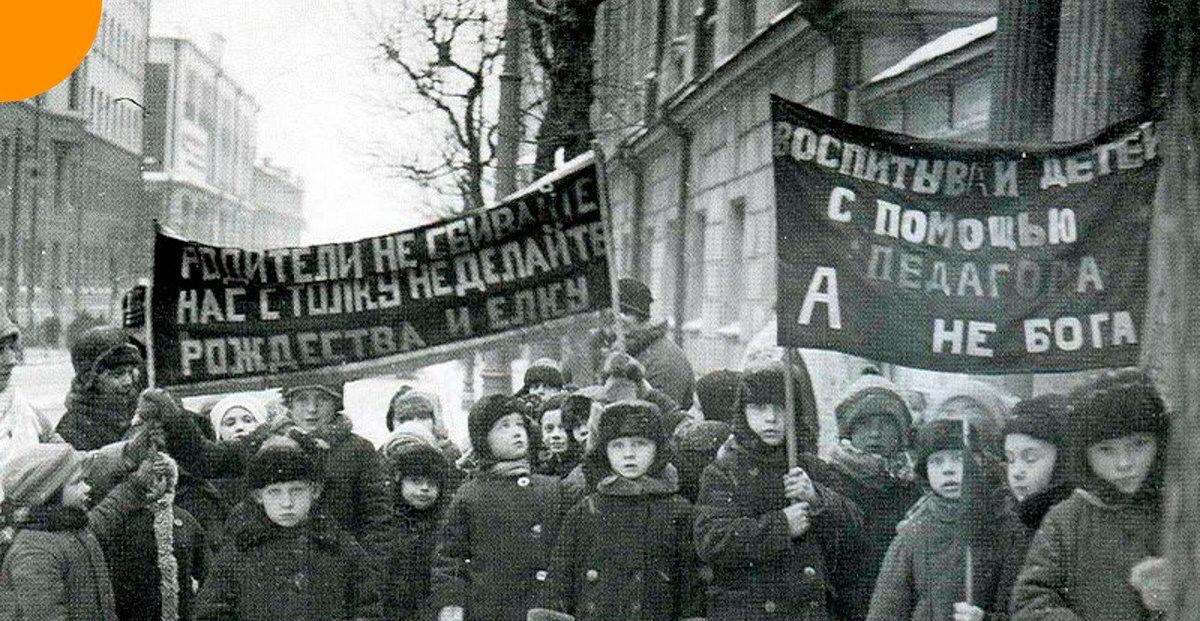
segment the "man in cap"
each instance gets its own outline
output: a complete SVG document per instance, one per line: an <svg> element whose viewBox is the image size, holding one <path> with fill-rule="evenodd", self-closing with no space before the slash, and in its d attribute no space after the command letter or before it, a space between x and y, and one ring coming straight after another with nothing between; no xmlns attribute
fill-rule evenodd
<svg viewBox="0 0 1200 621"><path fill-rule="evenodd" d="M651 306L654 300L649 288L643 282L630 278L621 278L618 283L619 307L618 318L624 330L626 351L640 362L645 368L645 378L652 387L662 391L677 403L684 410L690 409L693 403L695 374L692 366L679 346L669 338L666 322L654 322L651 318Z"/></svg>

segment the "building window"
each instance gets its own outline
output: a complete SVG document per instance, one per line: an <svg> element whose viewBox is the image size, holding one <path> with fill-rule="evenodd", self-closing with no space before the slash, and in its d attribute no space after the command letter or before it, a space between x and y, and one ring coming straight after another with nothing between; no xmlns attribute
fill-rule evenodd
<svg viewBox="0 0 1200 621"><path fill-rule="evenodd" d="M61 212L64 207L64 200L67 178L68 157L70 145L66 143L56 141L53 146L54 156L54 175L53 198L55 208Z"/></svg>
<svg viewBox="0 0 1200 621"><path fill-rule="evenodd" d="M186 78L185 87L184 114L185 118L189 120L195 120L196 110L195 100L197 95L197 80L196 75L193 71L189 71Z"/></svg>
<svg viewBox="0 0 1200 621"><path fill-rule="evenodd" d="M726 278L723 298L726 300L725 320L731 323L739 321L743 302L746 294L746 267L743 262L746 220L746 201L744 197L738 197L731 202L726 222L724 256Z"/></svg>
<svg viewBox="0 0 1200 621"><path fill-rule="evenodd" d="M71 73L68 84L68 110L78 110L80 106L80 102L82 90L82 85L81 70L83 66L82 64Z"/></svg>

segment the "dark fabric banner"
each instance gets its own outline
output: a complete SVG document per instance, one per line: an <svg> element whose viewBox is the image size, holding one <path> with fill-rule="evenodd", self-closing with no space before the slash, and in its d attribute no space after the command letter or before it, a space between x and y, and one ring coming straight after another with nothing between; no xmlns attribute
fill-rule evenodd
<svg viewBox="0 0 1200 621"><path fill-rule="evenodd" d="M496 207L423 227L351 242L257 251L207 245L159 233L155 241L152 326L154 365L157 385L223 389L269 385L265 380L318 372L350 376L438 349L476 346L484 337L527 328L611 306L608 257L596 167L589 160Z"/></svg>
<svg viewBox="0 0 1200 621"><path fill-rule="evenodd" d="M986 374L1063 371L1137 364L1147 295L1151 209L1158 165L1154 124L1129 121L1085 142L1025 148L928 140L852 125L777 97L772 99L773 146L777 223L779 344L833 350L909 367Z"/></svg>

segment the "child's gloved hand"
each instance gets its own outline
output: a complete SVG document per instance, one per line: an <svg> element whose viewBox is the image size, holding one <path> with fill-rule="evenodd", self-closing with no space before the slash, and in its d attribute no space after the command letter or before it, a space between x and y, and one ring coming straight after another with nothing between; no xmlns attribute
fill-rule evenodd
<svg viewBox="0 0 1200 621"><path fill-rule="evenodd" d="M131 482L145 489L150 489L158 476L157 472L159 468L158 460L153 455L142 460L135 471L130 476Z"/></svg>
<svg viewBox="0 0 1200 621"><path fill-rule="evenodd" d="M1171 577L1167 560L1160 557L1151 557L1143 560L1132 568L1129 581L1140 594L1143 604L1149 611L1164 612L1169 609L1171 602Z"/></svg>
<svg viewBox="0 0 1200 621"><path fill-rule="evenodd" d="M438 621L464 621L465 615L465 609L460 606L446 606L441 609L438 616Z"/></svg>
<svg viewBox="0 0 1200 621"><path fill-rule="evenodd" d="M784 485L785 497L794 501L809 503L813 503L816 499L816 490L811 480L805 471L802 468L796 467L784 475Z"/></svg>
<svg viewBox="0 0 1200 621"><path fill-rule="evenodd" d="M983 621L985 614L981 608L964 602L959 602L954 604L952 621Z"/></svg>
<svg viewBox="0 0 1200 621"><path fill-rule="evenodd" d="M784 508L783 511L788 523L789 533L792 538L796 538L802 536L808 530L811 525L808 514L808 504L802 502L792 504Z"/></svg>

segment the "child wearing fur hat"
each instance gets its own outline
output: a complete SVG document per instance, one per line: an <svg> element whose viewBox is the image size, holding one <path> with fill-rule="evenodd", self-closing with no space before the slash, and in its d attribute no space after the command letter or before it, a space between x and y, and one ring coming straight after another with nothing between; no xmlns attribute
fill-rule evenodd
<svg viewBox="0 0 1200 621"><path fill-rule="evenodd" d="M566 516L555 549L550 582L549 608L572 615L580 621L692 619L705 616L698 570L699 566L692 542L692 506L678 495L678 481L672 470L666 468L671 454L656 405L641 401L625 401L607 406L600 418L596 451L588 458L599 462L606 473L594 492L575 505Z"/></svg>
<svg viewBox="0 0 1200 621"><path fill-rule="evenodd" d="M915 471L930 489L918 502L907 519L901 522L881 566L870 603L867 621L982 621L985 611L993 606L991 599L997 564L993 548L972 547L973 589L970 606L965 601L965 567L968 545L965 521L969 517L961 500L964 487L963 421L939 419L927 422L917 431Z"/></svg>
<svg viewBox="0 0 1200 621"><path fill-rule="evenodd" d="M240 523L218 555L211 572L198 595L196 618L201 621L229 621L253 619L257 621L312 621L334 619L380 619L379 598L369 560L363 548L332 519L318 513L315 506L323 491L320 463L294 442L282 438L266 443L249 461L246 474L253 496L252 519Z"/></svg>
<svg viewBox="0 0 1200 621"><path fill-rule="evenodd" d="M537 473L560 478L567 476L579 463L583 446L575 440L572 427L578 422L567 419L565 408L568 395L559 394L548 398L541 402L539 416L537 422L540 429L540 444L535 469Z"/></svg>
<svg viewBox="0 0 1200 621"><path fill-rule="evenodd" d="M524 621L528 610L537 606L543 597L552 543L557 532L562 510L561 490L557 479L532 473L529 459L530 433L527 405L525 401L504 395L487 395L474 404L467 419L472 450L480 470L459 488L450 502L434 556L432 586L434 603L440 620Z"/></svg>
<svg viewBox="0 0 1200 621"><path fill-rule="evenodd" d="M155 468L149 460L143 461L136 472L115 488L92 510L86 511L91 491L85 454L66 444L38 444L15 449L0 476L5 491L4 522L13 524L15 533L0 566L0 618L13 621L57 619L116 621L112 586L101 543L114 535L129 512L138 505Z"/></svg>
<svg viewBox="0 0 1200 621"><path fill-rule="evenodd" d="M380 449L383 461L393 487L397 519L395 534L384 567L384 583L381 590L386 618L396 621L407 621L431 616L428 606L429 601L432 557L437 538L437 529L443 514L447 499L446 485L450 465L445 455L422 436L412 433L395 435Z"/></svg>
<svg viewBox="0 0 1200 621"><path fill-rule="evenodd" d="M888 548L896 534L896 527L923 493L916 479L908 452L912 421L907 403L892 382L877 374L864 373L847 388L834 409L840 442L829 455L832 486L862 508L870 510L864 511L865 565L870 585L874 582Z"/></svg>
<svg viewBox="0 0 1200 621"><path fill-rule="evenodd" d="M733 435L702 475L694 532L699 558L711 567L713 577L708 591L707 618L714 621L748 621L794 619L862 619L865 587L861 577L861 511L850 501L826 485L825 467L815 456L801 449L798 455L800 467L789 468L783 403L784 371L782 365L771 365L748 373L741 393L742 414L734 421Z"/></svg>
<svg viewBox="0 0 1200 621"><path fill-rule="evenodd" d="M1069 424L1069 461L1076 474L1078 487L1068 498L1050 509L1033 539L1013 592L1011 607L1013 621L1040 619L1133 621L1153 618L1164 610L1161 584L1145 583L1145 566L1160 562L1161 494L1165 457L1170 435L1170 423L1162 398L1149 376L1137 369L1108 372L1072 394Z"/></svg>
<svg viewBox="0 0 1200 621"><path fill-rule="evenodd" d="M558 362L550 358L539 358L528 367L524 375L522 387L518 394L530 394L546 399L563 393L565 383L562 370Z"/></svg>

